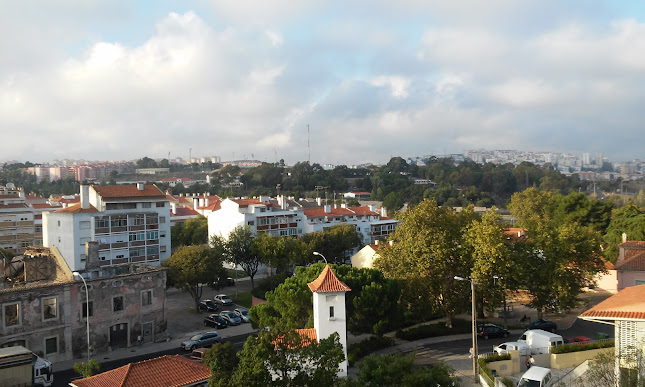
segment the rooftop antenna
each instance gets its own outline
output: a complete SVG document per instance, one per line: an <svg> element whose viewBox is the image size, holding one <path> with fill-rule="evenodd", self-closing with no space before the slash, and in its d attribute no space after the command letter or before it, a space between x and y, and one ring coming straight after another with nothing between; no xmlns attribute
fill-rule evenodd
<svg viewBox="0 0 645 387"><path fill-rule="evenodd" d="M189 163L192 163L192 148L189 148Z"/></svg>
<svg viewBox="0 0 645 387"><path fill-rule="evenodd" d="M310 155L310 134L309 123L307 126L307 133L308 137L307 141L308 151L308 163L311 164Z"/></svg>
<svg viewBox="0 0 645 387"><path fill-rule="evenodd" d="M277 153L276 149L274 148L273 147L275 158L275 162L276 166L278 164Z"/></svg>

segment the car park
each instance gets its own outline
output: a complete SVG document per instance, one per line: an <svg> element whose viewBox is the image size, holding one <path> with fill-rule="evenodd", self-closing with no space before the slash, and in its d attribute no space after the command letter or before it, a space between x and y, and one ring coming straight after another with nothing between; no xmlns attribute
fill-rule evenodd
<svg viewBox="0 0 645 387"><path fill-rule="evenodd" d="M554 332L557 330L557 324L549 320L539 319L537 319L524 326L525 329L528 330L540 329L545 331Z"/></svg>
<svg viewBox="0 0 645 387"><path fill-rule="evenodd" d="M203 300L199 302L198 310L201 312L201 311L214 312L218 310L219 309L216 303L212 300Z"/></svg>
<svg viewBox="0 0 645 387"><path fill-rule="evenodd" d="M212 314L210 315L205 317L203 321L205 327L206 326L211 326L219 329L226 328L228 325L228 321L220 316L219 314Z"/></svg>
<svg viewBox="0 0 645 387"><path fill-rule="evenodd" d="M227 305L231 305L234 303L233 302L227 295L223 294L218 294L220 295L215 295L213 299L215 302L226 306Z"/></svg>
<svg viewBox="0 0 645 387"><path fill-rule="evenodd" d="M200 333L193 336L188 340L181 343L181 348L192 351L197 348L209 346L219 342L221 338L219 334L215 331L209 331Z"/></svg>
<svg viewBox="0 0 645 387"><path fill-rule="evenodd" d="M232 311L223 311L218 315L227 321L228 325L240 325L242 321L242 319Z"/></svg>
<svg viewBox="0 0 645 387"><path fill-rule="evenodd" d="M477 335L487 340L488 338L493 337L508 337L510 332L507 330L494 324L478 324L477 329Z"/></svg>
<svg viewBox="0 0 645 387"><path fill-rule="evenodd" d="M236 308L234 311L234 312L237 316L241 318L242 322L244 322L246 323L250 322L250 318L248 309L242 308Z"/></svg>

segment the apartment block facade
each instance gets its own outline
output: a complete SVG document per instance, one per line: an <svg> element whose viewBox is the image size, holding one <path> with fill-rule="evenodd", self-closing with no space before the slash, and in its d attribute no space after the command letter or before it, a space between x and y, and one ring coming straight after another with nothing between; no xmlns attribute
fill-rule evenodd
<svg viewBox="0 0 645 387"><path fill-rule="evenodd" d="M5 186L0 186L0 249L8 250L14 253L22 253L26 247L34 244L34 236L35 230L33 209L26 202L24 191L20 188L17 188L10 183Z"/></svg>

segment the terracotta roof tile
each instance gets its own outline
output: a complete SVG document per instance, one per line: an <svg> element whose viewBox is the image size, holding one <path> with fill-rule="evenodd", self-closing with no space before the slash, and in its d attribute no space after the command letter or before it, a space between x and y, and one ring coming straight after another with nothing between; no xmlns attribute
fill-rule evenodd
<svg viewBox="0 0 645 387"><path fill-rule="evenodd" d="M94 206L90 205L88 209L82 209L80 203L77 203L62 209L56 210L53 212L60 213L83 213L94 212L98 212L98 211Z"/></svg>
<svg viewBox="0 0 645 387"><path fill-rule="evenodd" d="M616 270L625 271L645 271L645 250L641 250L636 254L631 255L629 258L615 265Z"/></svg>
<svg viewBox="0 0 645 387"><path fill-rule="evenodd" d="M136 185L121 185L103 186L93 185L92 187L101 197L106 198L136 197L156 197L165 198L165 194L155 185L144 185L143 189L139 190Z"/></svg>
<svg viewBox="0 0 645 387"><path fill-rule="evenodd" d="M645 285L638 285L626 288L596 305L588 310L581 314L581 317L585 317L609 320L620 319L634 319L645 320Z"/></svg>
<svg viewBox="0 0 645 387"><path fill-rule="evenodd" d="M52 205L48 203L34 203L30 205L35 209L39 209L56 208L61 208L61 206L56 205Z"/></svg>
<svg viewBox="0 0 645 387"><path fill-rule="evenodd" d="M11 203L9 204L0 204L0 209L6 209L25 208L31 208L25 203Z"/></svg>
<svg viewBox="0 0 645 387"><path fill-rule="evenodd" d="M351 291L351 289L344 283L338 279L329 265L327 264L317 279L310 283L307 284L312 292L324 293L329 292L342 292Z"/></svg>
<svg viewBox="0 0 645 387"><path fill-rule="evenodd" d="M361 216L364 215L370 215L377 216L381 214L379 213L371 210L370 207L366 206L360 206L358 207L349 207L349 210L356 214Z"/></svg>
<svg viewBox="0 0 645 387"><path fill-rule="evenodd" d="M240 208L244 208L250 206L248 205L257 204L262 204L259 199L230 199L235 202L239 205Z"/></svg>
<svg viewBox="0 0 645 387"><path fill-rule="evenodd" d="M619 247L632 248L636 248L645 249L645 241L628 241L621 243L618 245Z"/></svg>
<svg viewBox="0 0 645 387"><path fill-rule="evenodd" d="M325 212L323 208L318 208L314 209L305 209L303 210L305 214L308 218L312 218L329 216L334 217L332 216L337 216L354 215L354 213L348 209L344 208L331 208L329 212Z"/></svg>
<svg viewBox="0 0 645 387"><path fill-rule="evenodd" d="M199 212L195 211L192 207L188 206L186 207L180 207L176 208L176 213L171 212L171 216L196 216L200 215Z"/></svg>
<svg viewBox="0 0 645 387"><path fill-rule="evenodd" d="M72 386L83 387L110 387L114 386L129 387L159 387L184 386L210 379L211 374L209 366L190 360L178 355L170 356L164 356L135 363L131 363L125 366L87 378L77 380L70 383Z"/></svg>

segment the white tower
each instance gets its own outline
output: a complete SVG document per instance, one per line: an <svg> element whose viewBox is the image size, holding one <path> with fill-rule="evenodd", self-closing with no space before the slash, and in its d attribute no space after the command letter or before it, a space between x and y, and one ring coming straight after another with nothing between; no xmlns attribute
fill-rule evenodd
<svg viewBox="0 0 645 387"><path fill-rule="evenodd" d="M329 337L332 333L338 332L345 356L345 360L338 366L340 370L338 376L343 377L347 376L348 363L347 358L347 342L346 321L345 292L352 291L347 285L338 279L329 265L326 265L319 277L308 285L313 293L314 327L316 334L318 340Z"/></svg>

